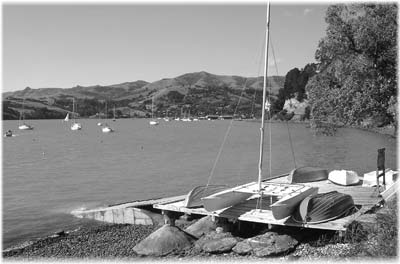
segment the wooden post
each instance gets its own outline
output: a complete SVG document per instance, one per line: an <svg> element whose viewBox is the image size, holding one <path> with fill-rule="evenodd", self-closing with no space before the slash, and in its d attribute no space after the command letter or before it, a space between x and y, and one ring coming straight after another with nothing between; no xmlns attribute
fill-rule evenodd
<svg viewBox="0 0 400 264"><path fill-rule="evenodd" d="M164 217L164 224L169 224L171 226L175 226L175 221L177 217L177 213L175 212L168 211L164 210L162 210L162 213Z"/></svg>
<svg viewBox="0 0 400 264"><path fill-rule="evenodd" d="M385 148L380 148L382 149L378 149L377 166L376 177L377 183L377 187L378 194L380 191L379 177L383 177L383 185L385 188ZM380 170L382 170L382 173L379 173Z"/></svg>

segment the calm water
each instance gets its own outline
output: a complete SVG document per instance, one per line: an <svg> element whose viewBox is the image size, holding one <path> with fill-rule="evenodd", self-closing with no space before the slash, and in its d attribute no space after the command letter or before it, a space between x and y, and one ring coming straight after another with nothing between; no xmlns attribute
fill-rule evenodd
<svg viewBox="0 0 400 264"><path fill-rule="evenodd" d="M150 127L147 120L126 120L109 121L116 132L104 135L96 124L98 120L82 120L83 131L71 131L67 125L58 120L35 120L30 122L36 128L32 131L17 131L17 121L3 121L3 133L8 129L15 131L19 136L3 139L3 249L27 240L49 235L57 231L74 229L84 221L73 217L69 213L76 208L89 208L134 200L184 194L194 186L206 184L230 121L168 122L161 121L158 127ZM352 129L340 129L335 137L313 136L305 126L300 124L289 124L297 165L310 165L325 167L329 169L347 169L357 171L360 175L375 169L377 148L386 147L386 164L388 168L396 169L396 140L376 134ZM211 184L228 184L233 185L257 180L257 173L259 138L259 122L234 122L211 180ZM272 176L288 172L294 167L286 124L272 124ZM264 175L268 178L270 160L267 129L264 162Z"/></svg>

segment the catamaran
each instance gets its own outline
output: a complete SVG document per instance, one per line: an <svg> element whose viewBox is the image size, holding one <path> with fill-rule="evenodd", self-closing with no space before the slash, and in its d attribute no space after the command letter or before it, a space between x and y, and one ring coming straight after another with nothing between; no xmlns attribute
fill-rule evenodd
<svg viewBox="0 0 400 264"><path fill-rule="evenodd" d="M262 114L260 132L260 149L258 169L258 181L242 185L215 193L201 198L204 207L208 212L213 212L234 206L247 200L254 199L258 200L257 205L260 205L263 200L269 197L272 202L269 208L272 212L273 217L278 220L283 219L292 215L297 207L304 198L317 193L319 188L307 186L303 184L277 183L266 182L262 180L263 150L264 152L264 137L265 115L267 110L270 114L270 100L266 100L268 60L269 30L270 16L270 5L268 2L267 9L267 27L264 58L264 76L262 106ZM261 210L261 206L254 209Z"/></svg>

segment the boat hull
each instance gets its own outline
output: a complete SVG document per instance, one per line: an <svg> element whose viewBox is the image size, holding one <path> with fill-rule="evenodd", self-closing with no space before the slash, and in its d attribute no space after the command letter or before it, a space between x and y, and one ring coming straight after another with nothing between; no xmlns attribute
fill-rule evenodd
<svg viewBox="0 0 400 264"><path fill-rule="evenodd" d="M228 187L229 186L221 185L211 185L207 186L198 186L192 189L188 194L185 199L184 204L185 207L190 208L199 207L204 206L203 201L200 199L202 198L213 194L227 189Z"/></svg>
<svg viewBox="0 0 400 264"><path fill-rule="evenodd" d="M347 194L340 193L336 191L332 191L332 192L317 194L311 196L306 199L304 199L296 210L293 216L293 220L300 223L315 224L321 223L333 220L344 216L349 214L354 206L354 202L351 196Z"/></svg>
<svg viewBox="0 0 400 264"><path fill-rule="evenodd" d="M301 189L292 193L286 195L282 198L273 204L271 206L272 213L274 218L278 220L283 219L287 217L292 215L295 211L297 207L301 202L304 199L308 196L315 194L318 192L318 188L314 187L303 186L305 187Z"/></svg>
<svg viewBox="0 0 400 264"><path fill-rule="evenodd" d="M71 130L76 131L77 130L81 130L82 128L81 124L79 123L75 123L71 126Z"/></svg>
<svg viewBox="0 0 400 264"><path fill-rule="evenodd" d="M233 206L239 203L244 201L253 195L255 194L253 193L240 192L233 190L227 190L209 196L207 197L201 198L204 207L207 211L212 212Z"/></svg>
<svg viewBox="0 0 400 264"><path fill-rule="evenodd" d="M25 125L20 125L18 128L21 130L33 130L33 127L29 125L23 124Z"/></svg>
<svg viewBox="0 0 400 264"><path fill-rule="evenodd" d="M354 185L358 184L360 180L359 179L358 175L354 171L338 170L334 170L329 173L328 180L336 184L345 186Z"/></svg>
<svg viewBox="0 0 400 264"><path fill-rule="evenodd" d="M326 169L314 167L301 167L295 169L291 171L288 177L289 184L290 183L302 183L318 181L327 180L328 178L328 172Z"/></svg>

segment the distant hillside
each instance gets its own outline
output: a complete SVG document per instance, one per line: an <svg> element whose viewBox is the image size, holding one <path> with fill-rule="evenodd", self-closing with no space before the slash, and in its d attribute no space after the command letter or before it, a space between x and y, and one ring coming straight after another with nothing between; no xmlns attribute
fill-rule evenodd
<svg viewBox="0 0 400 264"><path fill-rule="evenodd" d="M154 98L154 108L157 115L179 115L184 112L193 115L218 114L232 114L240 97L241 97L238 114L251 115L255 108L260 108L263 81L263 77L248 77L215 75L203 71L194 73L188 73L174 78L164 79L151 83L143 81L127 82L119 84L103 86L97 85L85 87L79 86L65 89L61 88L46 88L32 89L28 87L23 90L3 93L3 119L17 119L22 109L23 98L25 101L24 110L26 118L38 119L43 118L62 118L66 112L72 111L72 98L76 99L78 106L77 112L84 117L94 116L98 113L104 114L106 100L110 114L114 105L118 116L122 117L141 116L148 116L151 112L151 99ZM279 90L283 87L284 77L274 76L268 78L273 97L277 95Z"/></svg>

